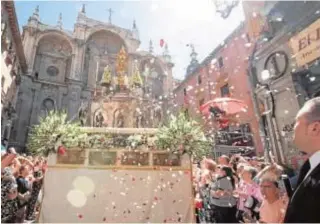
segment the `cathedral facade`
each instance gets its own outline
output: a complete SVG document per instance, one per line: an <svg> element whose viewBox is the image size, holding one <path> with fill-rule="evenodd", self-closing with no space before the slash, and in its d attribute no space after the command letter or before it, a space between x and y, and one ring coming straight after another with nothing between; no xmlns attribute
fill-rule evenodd
<svg viewBox="0 0 320 224"><path fill-rule="evenodd" d="M11 143L17 147L24 147L32 126L38 123L40 117L45 116L52 110L65 110L70 120L79 120L83 126L108 127L157 127L164 119L168 99L173 87L172 69L173 65L166 45L162 56L153 55L151 40L149 51L139 50L140 43L138 30L135 21L131 30L118 27L111 23L111 16L108 23L97 21L87 17L84 5L78 15L73 32L63 29L62 19L60 14L57 24L53 26L42 23L39 18L39 9L37 8L29 20L27 25L23 27L23 45L28 67L28 73L22 77L21 86L18 95L16 109L18 118L15 122L11 135Z"/></svg>

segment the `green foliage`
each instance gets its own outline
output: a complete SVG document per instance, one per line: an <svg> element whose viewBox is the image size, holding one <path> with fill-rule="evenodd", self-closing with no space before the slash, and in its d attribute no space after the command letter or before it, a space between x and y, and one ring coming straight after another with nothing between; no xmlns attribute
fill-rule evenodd
<svg viewBox="0 0 320 224"><path fill-rule="evenodd" d="M181 113L176 117L172 115L167 126L160 128L156 136L157 137L156 144L159 149L167 150L172 152L187 153L195 159L200 159L204 156L210 156L213 145L213 141L205 137L205 135L200 125L196 122L187 117L184 113Z"/></svg>
<svg viewBox="0 0 320 224"><path fill-rule="evenodd" d="M135 68L132 78L132 84L140 87L141 85L142 87L143 82L139 71L138 68Z"/></svg>
<svg viewBox="0 0 320 224"><path fill-rule="evenodd" d="M144 142L144 136L140 135L132 135L128 137L127 141L129 146L133 148L137 148L136 147L143 144Z"/></svg>
<svg viewBox="0 0 320 224"><path fill-rule="evenodd" d="M40 122L38 125L34 125L30 133L27 146L30 152L37 155L42 155L47 156L51 153L55 153L60 145L64 145L66 147L71 147L78 146L81 139L86 139L86 134L82 132L79 124L67 121L67 113L63 112L50 111L47 117L40 118Z"/></svg>

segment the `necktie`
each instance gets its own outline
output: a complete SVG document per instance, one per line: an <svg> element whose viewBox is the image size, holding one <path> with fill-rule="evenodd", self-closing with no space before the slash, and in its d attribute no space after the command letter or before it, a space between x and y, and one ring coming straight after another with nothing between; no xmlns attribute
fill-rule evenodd
<svg viewBox="0 0 320 224"><path fill-rule="evenodd" d="M303 165L300 170L297 183L297 186L299 186L304 179L311 167L310 164L309 160L307 160Z"/></svg>

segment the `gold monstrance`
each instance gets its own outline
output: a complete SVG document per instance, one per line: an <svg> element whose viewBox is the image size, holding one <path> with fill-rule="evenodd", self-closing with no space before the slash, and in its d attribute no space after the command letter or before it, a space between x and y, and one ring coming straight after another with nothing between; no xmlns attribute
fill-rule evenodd
<svg viewBox="0 0 320 224"><path fill-rule="evenodd" d="M127 54L123 45L117 56L116 64L117 78L117 84L121 90L125 89L127 84L125 80L126 80L126 76L127 62Z"/></svg>

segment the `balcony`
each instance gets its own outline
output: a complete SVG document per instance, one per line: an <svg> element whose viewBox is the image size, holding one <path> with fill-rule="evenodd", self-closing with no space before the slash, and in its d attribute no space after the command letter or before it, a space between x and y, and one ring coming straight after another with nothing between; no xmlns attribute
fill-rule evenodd
<svg viewBox="0 0 320 224"><path fill-rule="evenodd" d="M215 147L213 151L216 157L217 156L218 157L222 155L228 155L235 154L239 153L243 155L248 156L254 155L255 150L253 142L253 138L252 133L239 130L241 131L219 131L217 135L216 134L215 143L216 141Z"/></svg>

